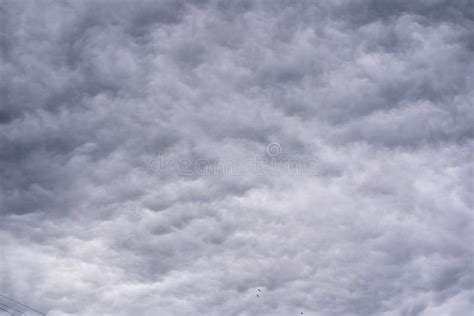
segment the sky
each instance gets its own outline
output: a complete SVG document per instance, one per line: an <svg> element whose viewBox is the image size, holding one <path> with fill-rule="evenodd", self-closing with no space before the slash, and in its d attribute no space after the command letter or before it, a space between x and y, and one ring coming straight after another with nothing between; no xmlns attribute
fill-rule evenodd
<svg viewBox="0 0 474 316"><path fill-rule="evenodd" d="M65 1L1 0L0 5L1 36L0 91L0 294L36 308L49 316L72 315L177 315L270 315L343 316L347 315L470 316L474 307L474 257L473 184L474 156L474 2L469 0L264 0L260 1L178 0L99 0Z"/></svg>

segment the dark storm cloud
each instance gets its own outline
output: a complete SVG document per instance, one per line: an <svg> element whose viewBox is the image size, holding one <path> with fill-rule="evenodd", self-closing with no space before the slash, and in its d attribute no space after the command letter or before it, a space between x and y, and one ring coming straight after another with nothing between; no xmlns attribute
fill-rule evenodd
<svg viewBox="0 0 474 316"><path fill-rule="evenodd" d="M0 138L0 293L21 300L52 315L298 315L394 315L469 315L472 308L473 282L472 154L473 150L474 5L468 0L372 1L46 1L21 1L2 1ZM251 171L241 174L159 173L149 165L161 156L170 161L205 162L208 168L230 160L241 166L248 158L272 158L266 146L276 142L282 151L274 160L316 158L318 175L307 173L259 174Z"/></svg>

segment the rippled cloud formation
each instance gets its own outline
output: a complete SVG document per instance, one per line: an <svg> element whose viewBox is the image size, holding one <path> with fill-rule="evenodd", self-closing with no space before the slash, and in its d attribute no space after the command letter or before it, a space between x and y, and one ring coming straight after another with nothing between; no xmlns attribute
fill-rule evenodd
<svg viewBox="0 0 474 316"><path fill-rule="evenodd" d="M217 0L61 1L5 0L0 3L1 38L0 87L0 293L34 307L48 315L216 315L316 315L320 316L365 315L472 315L474 271L473 257L474 47L474 2L466 0L221 1ZM162 173L163 161L172 162L172 169Z"/></svg>

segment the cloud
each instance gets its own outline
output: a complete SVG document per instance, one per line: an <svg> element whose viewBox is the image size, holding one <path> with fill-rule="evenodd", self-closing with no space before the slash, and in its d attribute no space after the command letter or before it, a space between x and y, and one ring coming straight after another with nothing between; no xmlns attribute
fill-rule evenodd
<svg viewBox="0 0 474 316"><path fill-rule="evenodd" d="M469 315L472 308L473 278L472 154L473 150L473 5L468 1L339 1L325 2L259 1L214 1L62 2L6 1L1 5L2 35L0 131L0 292L52 315L293 315L308 315ZM167 175L149 167L158 157L175 162L205 163L209 168L227 160L240 167L253 158L318 162L317 174L296 172L186 174L177 169ZM281 146L281 154L272 158L266 148L272 142Z"/></svg>

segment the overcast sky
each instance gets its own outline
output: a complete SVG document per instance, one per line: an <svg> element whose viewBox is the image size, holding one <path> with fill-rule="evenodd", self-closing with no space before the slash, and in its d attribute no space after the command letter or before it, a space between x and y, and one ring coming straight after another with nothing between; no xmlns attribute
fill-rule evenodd
<svg viewBox="0 0 474 316"><path fill-rule="evenodd" d="M291 0L241 1L195 0L117 1L107 0L62 1L4 0L0 2L1 37L0 162L0 293L36 308L50 316L71 315L155 316L298 315L312 316L377 315L469 316L474 306L473 223L474 81L474 2L470 0ZM255 158L274 169L261 172L249 168L237 173L219 169L223 162L241 166ZM296 169L274 170L287 158L299 164ZM213 172L198 172L202 166L211 168Z"/></svg>

